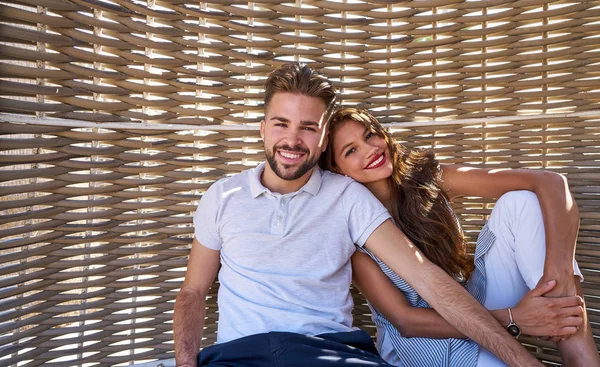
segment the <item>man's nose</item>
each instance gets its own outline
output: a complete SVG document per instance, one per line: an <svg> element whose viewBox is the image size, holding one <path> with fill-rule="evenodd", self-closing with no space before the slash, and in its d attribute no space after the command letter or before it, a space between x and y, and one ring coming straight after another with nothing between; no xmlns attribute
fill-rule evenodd
<svg viewBox="0 0 600 367"><path fill-rule="evenodd" d="M289 129L286 133L285 138L286 143L292 147L298 145L300 145L302 140L301 139L299 133L299 131L295 129Z"/></svg>

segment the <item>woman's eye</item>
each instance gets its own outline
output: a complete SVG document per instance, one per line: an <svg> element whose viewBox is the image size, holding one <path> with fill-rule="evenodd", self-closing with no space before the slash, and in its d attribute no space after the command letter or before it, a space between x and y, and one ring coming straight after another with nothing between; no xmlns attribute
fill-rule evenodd
<svg viewBox="0 0 600 367"><path fill-rule="evenodd" d="M344 156L345 157L347 157L354 152L355 152L356 149L355 148L351 148L347 150Z"/></svg>
<svg viewBox="0 0 600 367"><path fill-rule="evenodd" d="M374 134L373 132L368 132L365 138L365 140L369 140Z"/></svg>

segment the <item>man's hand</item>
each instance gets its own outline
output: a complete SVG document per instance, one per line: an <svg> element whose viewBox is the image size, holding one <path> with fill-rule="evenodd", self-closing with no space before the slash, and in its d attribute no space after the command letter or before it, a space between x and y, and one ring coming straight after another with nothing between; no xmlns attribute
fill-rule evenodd
<svg viewBox="0 0 600 367"><path fill-rule="evenodd" d="M558 267L547 267L544 269L544 273L538 283L538 286L552 280L556 281L556 286L544 294L545 297L554 297L577 296L577 291L576 282L579 278L574 276L572 264L569 268L562 270L558 270Z"/></svg>
<svg viewBox="0 0 600 367"><path fill-rule="evenodd" d="M544 297L554 298L559 297L578 296L576 283L580 278L573 275L573 269L570 267L561 271L557 271L558 267L552 266L546 266L542 277L538 283L538 286L545 283L547 279L556 279L556 286L548 292L544 294ZM556 336L556 334L546 334L549 336L542 336L541 339L550 341L556 343L567 339L569 336Z"/></svg>
<svg viewBox="0 0 600 367"><path fill-rule="evenodd" d="M583 325L583 300L578 296L572 296L556 298L549 298L545 296L556 287L557 282L553 280L545 283L540 283L533 289L526 294L512 310L514 321L521 329L523 333L534 336L542 336L567 337L575 333L580 326Z"/></svg>

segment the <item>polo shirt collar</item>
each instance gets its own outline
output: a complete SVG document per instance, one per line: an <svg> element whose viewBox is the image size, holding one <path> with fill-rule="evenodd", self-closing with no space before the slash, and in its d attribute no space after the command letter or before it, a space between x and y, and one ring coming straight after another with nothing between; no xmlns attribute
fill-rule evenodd
<svg viewBox="0 0 600 367"><path fill-rule="evenodd" d="M267 188L263 186L260 179L265 167L266 162L263 162L254 168L250 175L249 180L249 184L251 193L253 198L259 197L262 193L269 192ZM311 176L305 185L301 188L294 194L305 191L315 196L317 195L320 189L322 180L322 170L317 165L313 170Z"/></svg>
<svg viewBox="0 0 600 367"><path fill-rule="evenodd" d="M315 196L317 195L321 186L322 178L322 170L317 165L313 170L311 176L307 182L299 191L299 192L304 191L309 193Z"/></svg>

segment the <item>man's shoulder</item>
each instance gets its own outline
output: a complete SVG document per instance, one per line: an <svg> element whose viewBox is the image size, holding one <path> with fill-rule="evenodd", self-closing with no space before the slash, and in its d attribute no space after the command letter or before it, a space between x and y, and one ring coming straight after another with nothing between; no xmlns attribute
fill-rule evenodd
<svg viewBox="0 0 600 367"><path fill-rule="evenodd" d="M227 192L231 190L245 190L249 189L250 184L249 183L250 176L254 169L249 169L244 171L225 177L219 179L212 184L208 190L215 192L221 192L219 193Z"/></svg>
<svg viewBox="0 0 600 367"><path fill-rule="evenodd" d="M326 186L326 187L345 188L355 182L352 178L342 175L326 170L322 170L322 184Z"/></svg>
<svg viewBox="0 0 600 367"><path fill-rule="evenodd" d="M365 192L369 193L369 190L363 185L356 181L350 177L331 172L332 171L323 170L323 174L322 179L324 187L328 189L332 189L337 190L341 192L345 192L347 191L360 194L360 193Z"/></svg>

